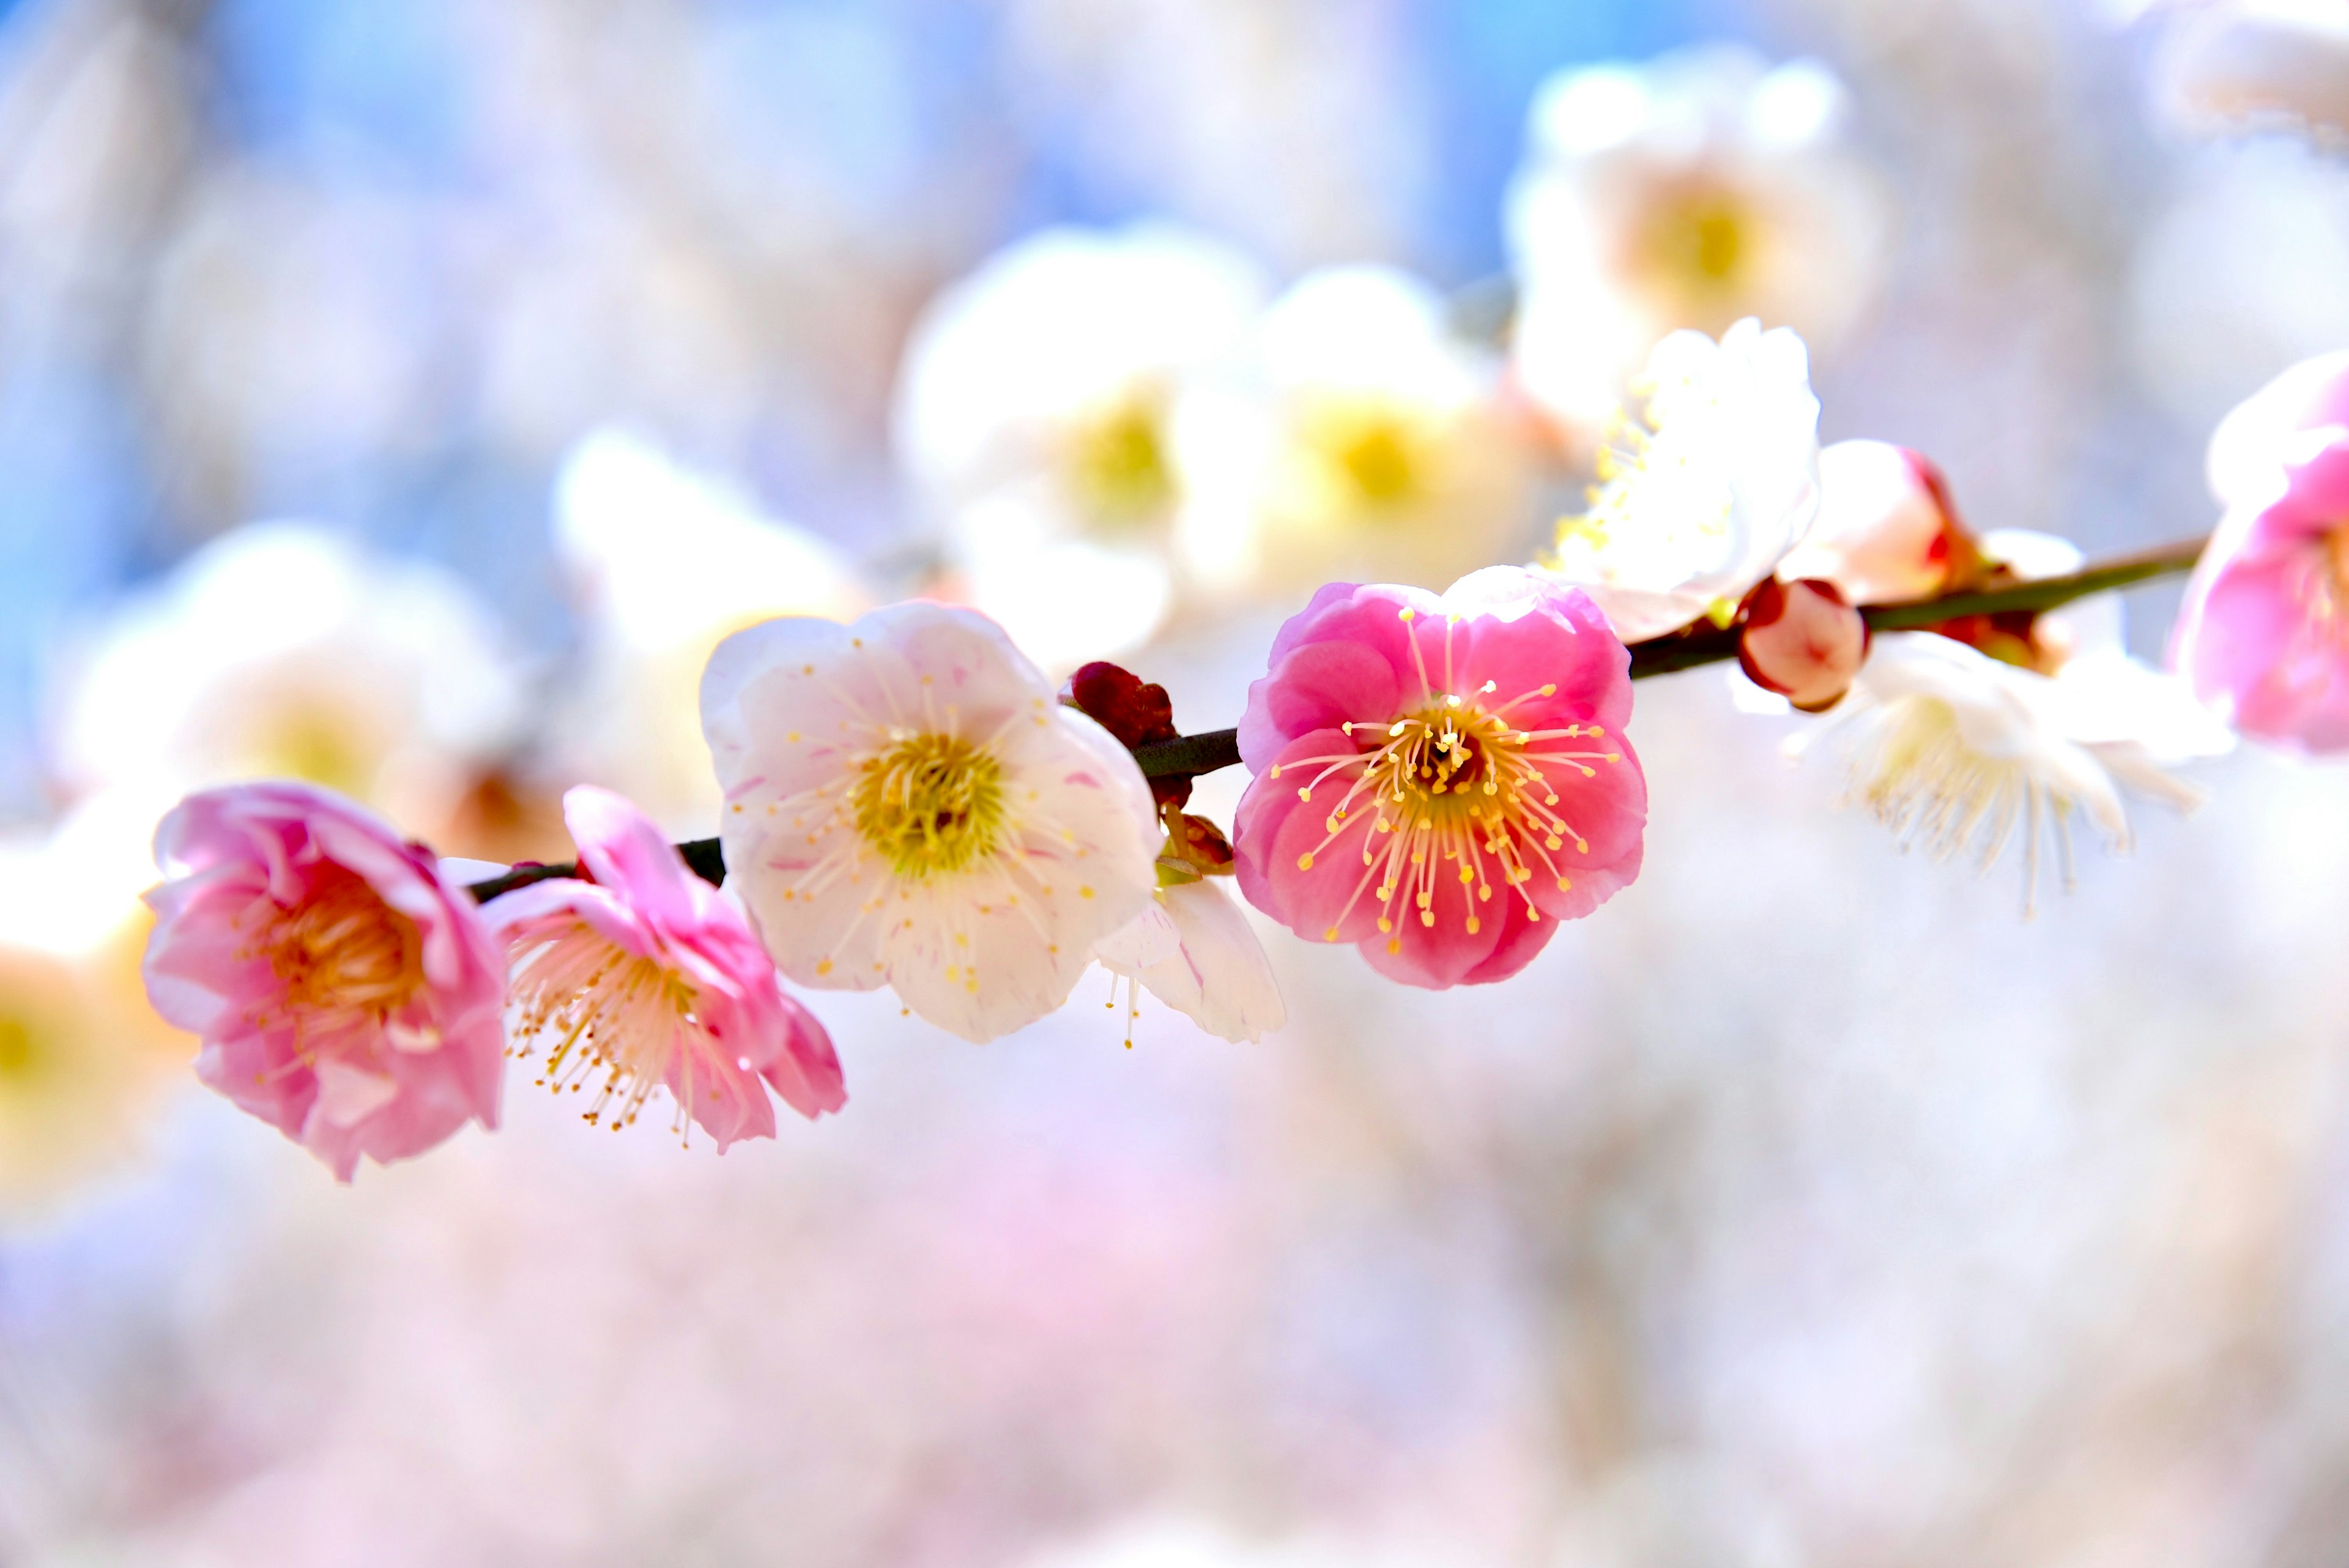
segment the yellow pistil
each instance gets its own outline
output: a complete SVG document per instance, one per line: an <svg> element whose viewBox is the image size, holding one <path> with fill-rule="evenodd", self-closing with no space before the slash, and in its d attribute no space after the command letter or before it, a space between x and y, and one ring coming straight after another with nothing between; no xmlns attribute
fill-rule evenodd
<svg viewBox="0 0 2349 1568"><path fill-rule="evenodd" d="M1588 855L1588 843L1563 815L1550 773L1562 768L1593 778L1597 766L1620 763L1618 750L1561 749L1577 741L1604 739L1601 727L1581 723L1528 731L1508 716L1524 701L1555 695L1553 685L1493 703L1494 683L1470 693L1434 691L1423 675L1423 703L1415 711L1385 723L1343 724L1357 751L1284 763L1273 775L1319 764L1319 771L1297 790L1300 803L1311 803L1329 780L1345 775L1346 790L1326 815L1323 843L1297 858L1301 870L1368 816L1359 846L1364 872L1346 911L1368 890L1383 908L1377 925L1396 951L1398 920L1433 929L1444 915L1438 896L1445 883L1457 883L1461 897L1449 909L1469 935L1479 932L1496 885L1520 900L1529 921L1542 917L1527 888L1539 877L1563 891L1572 887L1565 854Z"/></svg>
<svg viewBox="0 0 2349 1568"><path fill-rule="evenodd" d="M315 1039L354 1026L380 1023L424 988L420 934L411 919L388 906L359 875L330 862L321 867L310 898L290 909L266 903L261 906L250 955L265 958L284 989L284 1006L305 1038Z"/></svg>
<svg viewBox="0 0 2349 1568"><path fill-rule="evenodd" d="M901 877L915 880L959 872L994 855L1006 823L1001 765L991 753L955 735L921 733L902 737L864 762L849 794L849 808L859 833Z"/></svg>
<svg viewBox="0 0 2349 1568"><path fill-rule="evenodd" d="M1075 430L1067 446L1066 472L1078 506L1089 522L1108 530L1143 524L1165 512L1178 496L1175 476L1164 442L1164 398L1145 389L1123 398Z"/></svg>

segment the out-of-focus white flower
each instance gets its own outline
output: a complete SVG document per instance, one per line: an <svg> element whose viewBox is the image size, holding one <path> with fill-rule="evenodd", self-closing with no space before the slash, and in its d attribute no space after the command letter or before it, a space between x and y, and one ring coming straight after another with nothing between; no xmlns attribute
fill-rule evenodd
<svg viewBox="0 0 2349 1568"><path fill-rule="evenodd" d="M1625 411L1611 428L1588 511L1559 522L1555 546L1540 566L1552 576L1587 589L1627 642L1670 632L1708 614L1725 614L1774 569L1810 525L1818 504L1817 400L1808 387L1806 345L1794 332L1745 320L1732 327L1718 344L1696 331L1676 332L1658 345L1632 391L1645 402L1637 420Z"/></svg>
<svg viewBox="0 0 2349 1568"><path fill-rule="evenodd" d="M1908 845L1921 845L1938 860L1976 848L1986 868L2021 829L2025 836L2025 901L2035 898L2043 825L2054 832L2067 886L2073 875L2069 820L2076 810L2118 851L2132 843L2124 791L2190 810L2203 794L2168 771L2179 763L2225 753L2234 738L2178 678L2138 663L2124 651L2119 599L2104 594L2037 617L2027 635L1985 626L1981 646L1936 631L1880 634L1850 692L1819 730L1789 742L1794 755L1823 737L1835 736L1851 769L1850 802L1864 805ZM1984 554L2026 579L2076 570L2082 557L2066 541L2023 531L1998 531L1983 537Z"/></svg>
<svg viewBox="0 0 2349 1568"><path fill-rule="evenodd" d="M367 803L414 829L440 819L476 769L511 742L520 706L520 681L490 612L458 578L427 564L381 560L315 526L276 523L244 527L198 551L165 583L128 607L105 627L67 680L57 712L56 766L77 792L123 784L181 789L242 778L281 777L316 782Z"/></svg>
<svg viewBox="0 0 2349 1568"><path fill-rule="evenodd" d="M2325 156L2291 139L2265 138L2200 147L2184 163L2175 196L2144 229L2130 264L2127 295L2133 355L2149 390L2187 426L2209 430L2250 393L2268 383L2281 369L2349 345L2349 292L2339 286L2349 271L2349 161Z"/></svg>
<svg viewBox="0 0 2349 1568"><path fill-rule="evenodd" d="M39 1210L76 1185L134 1156L149 1116L193 1058L196 1041L166 1026L147 1003L139 965L153 917L138 895L155 879L147 840L168 801L144 794L117 793L87 803L45 836L0 845L0 1217Z"/></svg>
<svg viewBox="0 0 2349 1568"><path fill-rule="evenodd" d="M1514 340L1519 378L1535 400L1577 424L1604 414L1624 377L1663 334L1682 327L1717 334L1745 316L1792 327L1824 350L1846 336L1873 302L1882 278L1889 205L1879 178L1845 146L1846 89L1822 65L1798 60L1774 67L1741 47L1708 46L1671 52L1643 65L1609 64L1561 71L1540 88L1529 115L1526 155L1508 193L1507 229L1521 297Z"/></svg>
<svg viewBox="0 0 2349 1568"><path fill-rule="evenodd" d="M2207 134L2284 130L2337 146L2349 139L2349 6L2337 0L2207 0L2202 4L2177 6L2165 27L2153 74L2156 104L2170 121L2193 133Z"/></svg>
<svg viewBox="0 0 2349 1568"><path fill-rule="evenodd" d="M662 826L683 837L714 833L721 799L699 724L698 685L709 655L727 636L769 618L794 614L851 619L871 602L854 572L827 543L761 514L749 498L716 480L684 469L647 439L606 428L585 437L567 455L556 483L553 526L558 556L583 607L585 636L583 680L561 709L556 755L569 780L602 784L632 798Z"/></svg>
<svg viewBox="0 0 2349 1568"><path fill-rule="evenodd" d="M1175 402L1205 372L1237 361L1267 290L1254 265L1217 241L1165 225L1145 224L1113 233L1052 229L1012 245L937 298L913 334L901 369L894 432L901 462L947 527L948 549L976 606L999 620L1023 650L1052 670L1139 645L1157 628L1175 599L1171 536L1189 483L1171 438Z"/></svg>
<svg viewBox="0 0 2349 1568"><path fill-rule="evenodd" d="M1442 297L1423 281L1387 266L1352 265L1323 269L1298 280L1263 316L1251 377L1187 400L1174 426L1179 467L1193 477L1195 494L1181 518L1184 557L1197 581L1211 587L1258 587L1285 593L1339 578L1436 586L1519 552L1525 479L1524 452L1494 400L1499 368L1491 354L1452 331Z"/></svg>
<svg viewBox="0 0 2349 1568"><path fill-rule="evenodd" d="M1144 989L1215 1035L1235 1042L1254 1042L1285 1023L1285 1009L1268 958L1238 903L1216 879L1204 878L1158 888L1153 903L1125 927L1095 945L1095 957L1107 969Z"/></svg>

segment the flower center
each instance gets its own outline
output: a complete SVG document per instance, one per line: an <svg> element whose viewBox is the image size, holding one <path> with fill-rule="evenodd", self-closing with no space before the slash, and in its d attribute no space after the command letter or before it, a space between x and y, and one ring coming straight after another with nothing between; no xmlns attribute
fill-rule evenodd
<svg viewBox="0 0 2349 1568"><path fill-rule="evenodd" d="M687 1064L678 1111L678 1131L688 1125L696 1085L712 1081L709 1063L691 1060L698 1046L712 1052L695 1012L698 992L676 969L651 957L626 953L583 922L572 922L519 954L512 983L515 1054L527 1057L543 1043L546 1049L545 1067L534 1082L556 1094L581 1092L593 1081L599 1094L582 1116L591 1127L606 1121L615 1131L635 1123L645 1101L682 1058Z"/></svg>
<svg viewBox="0 0 2349 1568"><path fill-rule="evenodd" d="M1080 508L1095 524L1112 529L1134 526L1164 512L1176 499L1177 484L1164 443L1162 399L1147 391L1125 397L1075 431L1068 453L1069 481Z"/></svg>
<svg viewBox="0 0 2349 1568"><path fill-rule="evenodd" d="M1727 323L1713 319L1735 296L1752 261L1751 215L1742 202L1717 186L1701 182L1670 193L1653 206L1636 233L1630 259L1638 280L1670 304L1682 324L1716 332Z"/></svg>
<svg viewBox="0 0 2349 1568"><path fill-rule="evenodd" d="M0 1012L0 1089L26 1085L39 1076L45 1064L45 1052L31 1023L18 1016Z"/></svg>
<svg viewBox="0 0 2349 1568"><path fill-rule="evenodd" d="M1345 793L1324 819L1328 838L1297 860L1299 870L1311 870L1317 857L1367 815L1371 820L1360 851L1365 871L1355 897L1368 889L1384 908L1376 922L1392 952L1401 950L1395 921L1415 917L1423 929L1438 925L1441 888L1451 881L1461 889L1451 914L1469 935L1479 932L1496 882L1520 898L1529 921L1542 918L1527 889L1537 877L1550 878L1561 892L1572 884L1558 857L1570 843L1577 855L1588 855L1588 843L1559 812L1561 798L1549 774L1560 767L1595 777L1595 763L1619 763L1620 752L1570 749L1571 742L1604 737L1600 726L1578 724L1528 731L1508 718L1509 711L1530 698L1554 696L1554 685L1487 707L1495 684L1488 680L1477 694L1432 694L1428 706L1383 724L1350 722L1341 726L1359 749L1332 757L1305 758L1270 769L1270 777L1301 765L1326 764L1298 794L1303 803L1333 776L1350 774ZM1340 928L1333 923L1324 939L1336 941Z"/></svg>
<svg viewBox="0 0 2349 1568"><path fill-rule="evenodd" d="M1353 506L1373 512L1396 509L1422 496L1428 489L1426 439L1417 421L1398 410L1375 401L1348 400L1316 409L1307 419L1306 441L1328 466Z"/></svg>
<svg viewBox="0 0 2349 1568"><path fill-rule="evenodd" d="M2328 569L2329 606L2335 613L2349 607L2349 522L2344 522L2332 528L2325 535L2325 559Z"/></svg>
<svg viewBox="0 0 2349 1568"><path fill-rule="evenodd" d="M993 855L1002 836L1005 818L1001 765L990 753L957 737L933 732L905 736L862 763L848 799L858 831L900 877L917 880L958 872Z"/></svg>
<svg viewBox="0 0 2349 1568"><path fill-rule="evenodd" d="M253 746L249 764L255 776L292 777L312 782L346 794L362 797L368 794L376 779L368 750L349 722L320 702L306 700L295 701L272 716Z"/></svg>
<svg viewBox="0 0 2349 1568"><path fill-rule="evenodd" d="M329 1028L381 1018L403 1005L424 986L420 935L412 920L389 907L357 873L331 862L321 868L310 896L291 909L268 906L255 956L265 957L284 988L284 1003L290 1013Z"/></svg>

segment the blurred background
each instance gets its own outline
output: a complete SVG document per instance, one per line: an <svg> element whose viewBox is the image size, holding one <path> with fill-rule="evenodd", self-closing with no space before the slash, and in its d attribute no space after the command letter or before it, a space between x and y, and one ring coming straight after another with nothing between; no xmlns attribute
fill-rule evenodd
<svg viewBox="0 0 2349 1568"><path fill-rule="evenodd" d="M2015 873L1908 859L1709 670L1642 684L1634 730L1655 797L1643 879L1505 986L1432 996L1376 982L1353 956L1271 936L1292 1023L1237 1047L1146 1005L1130 1053L1103 975L1060 1016L981 1049L903 1019L887 997L814 996L848 1066L849 1111L719 1158L644 1132L611 1139L516 1082L506 1128L339 1188L302 1152L202 1092L136 991L147 833L175 794L213 778L293 774L351 791L451 855L564 858L560 789L606 781L693 836L715 810L691 695L707 649L740 624L925 593L980 604L1054 670L1112 653L1169 686L1186 730L1233 723L1273 627L1323 576L1364 570L1430 583L1534 549L1580 493L1609 399L1659 331L1756 313L1809 337L1825 439L1871 435L1930 453L1975 527L2040 527L2100 552L2207 530L2201 445L2224 410L2292 361L2349 342L2349 211L2336 17L2264 56L2225 30L2242 5L1968 0L0 0L0 1564L1532 1565L1536 1568L2339 1564L2349 1559L2349 825L2341 771L2244 752L2195 772L2215 802L2189 821L2147 812L2132 857L2084 853L2077 888L2020 919ZM2133 646L2158 654L2175 593L2134 598ZM2261 62L2293 61L2290 113L2261 98ZM1243 780L1218 775L1199 796L1224 821Z"/></svg>

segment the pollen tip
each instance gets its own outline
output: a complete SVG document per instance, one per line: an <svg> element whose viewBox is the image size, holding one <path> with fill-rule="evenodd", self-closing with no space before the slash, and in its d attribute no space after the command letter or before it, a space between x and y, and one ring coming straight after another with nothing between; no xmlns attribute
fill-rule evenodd
<svg viewBox="0 0 2349 1568"><path fill-rule="evenodd" d="M1309 870L1313 863L1313 855L1309 852L1300 855L1298 859L1298 868L1301 870Z"/></svg>
<svg viewBox="0 0 2349 1568"><path fill-rule="evenodd" d="M1340 934L1339 928L1333 925L1326 929L1324 935L1324 940L1330 942L1335 942L1339 940Z"/></svg>

